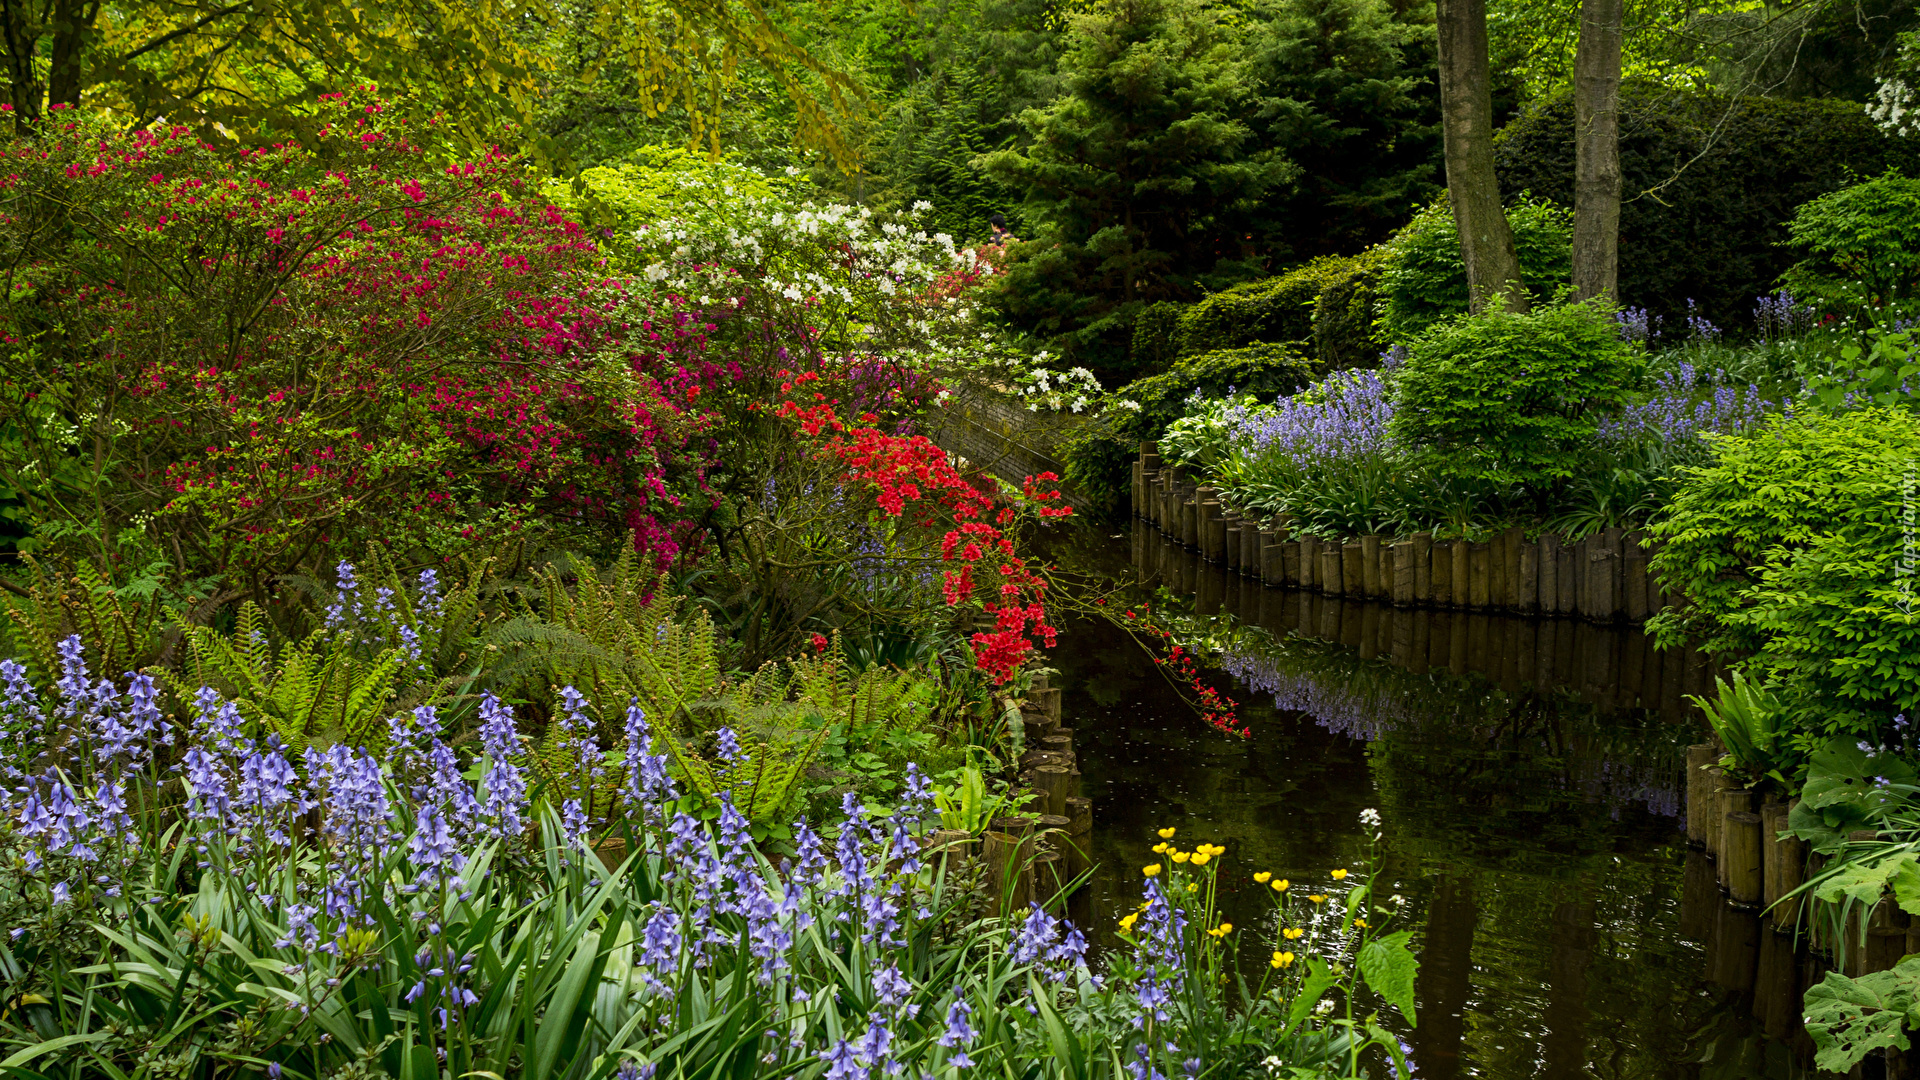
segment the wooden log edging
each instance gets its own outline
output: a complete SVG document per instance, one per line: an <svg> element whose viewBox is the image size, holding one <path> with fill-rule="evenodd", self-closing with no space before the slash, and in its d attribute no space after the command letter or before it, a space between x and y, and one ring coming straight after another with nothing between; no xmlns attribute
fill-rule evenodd
<svg viewBox="0 0 1920 1080"><path fill-rule="evenodd" d="M1648 566L1652 553L1640 532L1609 528L1574 542L1550 533L1529 542L1517 525L1485 541L1436 540L1429 534L1332 538L1298 535L1284 516L1265 520L1248 517L1222 502L1217 489L1199 483L1181 467L1164 464L1153 442L1143 442L1133 469L1134 514L1181 546L1198 551L1203 559L1270 586L1313 590L1329 595L1383 600L1399 606L1516 612L1574 617L1601 622L1641 622L1680 599L1664 590Z"/></svg>

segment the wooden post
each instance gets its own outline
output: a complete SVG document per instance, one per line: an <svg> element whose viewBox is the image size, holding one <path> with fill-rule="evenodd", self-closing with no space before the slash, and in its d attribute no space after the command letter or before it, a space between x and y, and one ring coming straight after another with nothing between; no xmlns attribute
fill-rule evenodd
<svg viewBox="0 0 1920 1080"><path fill-rule="evenodd" d="M1630 622L1643 623L1651 614L1646 548L1641 545L1642 535L1637 531L1625 533L1622 542L1623 614Z"/></svg>
<svg viewBox="0 0 1920 1080"><path fill-rule="evenodd" d="M1027 839L1023 836L989 830L983 837L983 855L987 868L987 882L992 902L998 910L1005 912L1020 912L1028 907L1028 899L1025 888L1027 881L1025 873Z"/></svg>
<svg viewBox="0 0 1920 1080"><path fill-rule="evenodd" d="M1422 532L1412 535L1413 603L1423 605L1433 603L1433 543L1431 534Z"/></svg>
<svg viewBox="0 0 1920 1080"><path fill-rule="evenodd" d="M1296 588L1302 585L1303 563L1302 555L1303 543L1298 541L1292 541L1278 545L1280 560L1280 576L1278 584L1291 588Z"/></svg>
<svg viewBox="0 0 1920 1080"><path fill-rule="evenodd" d="M1543 613L1552 614L1557 612L1559 551L1561 542L1557 534L1547 533L1541 535L1536 543L1538 568L1538 610Z"/></svg>
<svg viewBox="0 0 1920 1080"><path fill-rule="evenodd" d="M1469 602L1475 609L1485 609L1491 606L1491 589L1492 545L1487 542L1476 542L1469 545Z"/></svg>
<svg viewBox="0 0 1920 1080"><path fill-rule="evenodd" d="M1717 861L1719 856L1720 824L1724 815L1719 794L1724 782L1724 772L1716 764L1704 770L1708 779L1704 808L1706 833L1705 842L1705 851Z"/></svg>
<svg viewBox="0 0 1920 1080"><path fill-rule="evenodd" d="M1203 558L1216 563L1223 562L1225 556L1226 534L1226 522L1222 506L1216 499L1209 498L1200 503L1201 523L1200 547Z"/></svg>
<svg viewBox="0 0 1920 1080"><path fill-rule="evenodd" d="M1723 827L1722 874L1730 896L1735 903L1748 906L1759 906L1764 896L1762 825L1760 816L1749 811L1737 811L1727 815Z"/></svg>
<svg viewBox="0 0 1920 1080"><path fill-rule="evenodd" d="M1556 601L1553 609L1556 614L1569 615L1576 613L1576 598L1578 594L1577 546L1561 541L1555 550L1556 576Z"/></svg>
<svg viewBox="0 0 1920 1080"><path fill-rule="evenodd" d="M1763 902L1769 906L1773 924L1777 929L1791 930L1796 923L1800 902L1798 897L1783 903L1779 902L1802 883L1805 858L1805 843L1796 837L1781 838L1780 834L1786 830L1790 809L1786 803L1772 803L1762 809L1763 841Z"/></svg>
<svg viewBox="0 0 1920 1080"><path fill-rule="evenodd" d="M1415 582L1414 567L1414 544L1410 541L1402 540L1392 544L1390 551L1393 569L1393 583L1391 599L1394 604L1405 607L1413 603Z"/></svg>
<svg viewBox="0 0 1920 1080"><path fill-rule="evenodd" d="M1509 610L1513 607L1511 578L1517 575L1517 567L1513 565L1508 552L1515 546L1511 543L1511 530L1507 530L1493 538L1489 546L1488 607L1500 610Z"/></svg>
<svg viewBox="0 0 1920 1080"><path fill-rule="evenodd" d="M1073 735L1071 729L1057 731L1053 734L1045 737L1040 741L1044 750L1061 754L1071 761L1073 757Z"/></svg>
<svg viewBox="0 0 1920 1080"><path fill-rule="evenodd" d="M1057 906L1055 902L1064 899L1061 894L1071 875L1064 875L1064 861L1058 850L1049 847L1036 851L1029 863L1024 874L1026 891L1030 902L1048 906Z"/></svg>
<svg viewBox="0 0 1920 1080"><path fill-rule="evenodd" d="M1891 969L1903 957L1910 921L1908 914L1900 909L1891 895L1885 893L1873 909L1868 924L1867 940L1863 960L1863 971L1868 974Z"/></svg>
<svg viewBox="0 0 1920 1080"><path fill-rule="evenodd" d="M1049 764L1034 768L1034 787L1045 813L1051 815L1062 815L1065 808L1065 801L1071 793L1072 776L1068 768L1063 765Z"/></svg>
<svg viewBox="0 0 1920 1080"><path fill-rule="evenodd" d="M1343 555L1341 545L1323 541L1319 546L1320 550L1316 579L1320 589L1325 595L1338 596L1344 594L1343 581Z"/></svg>
<svg viewBox="0 0 1920 1080"><path fill-rule="evenodd" d="M1350 541L1339 545L1341 573L1342 571L1342 595L1358 597L1368 595L1366 591L1367 585L1363 546L1357 541Z"/></svg>
<svg viewBox="0 0 1920 1080"><path fill-rule="evenodd" d="M1379 535L1368 534L1359 538L1360 554L1362 563L1363 595L1370 598L1377 598L1384 594L1380 564L1380 554L1381 544Z"/></svg>
<svg viewBox="0 0 1920 1080"><path fill-rule="evenodd" d="M1714 852L1719 865L1720 882L1724 887L1727 883L1727 847L1729 834L1725 823L1731 814L1751 812L1753 808L1753 792L1745 787L1728 786L1725 774L1721 771L1717 793L1719 809L1714 827Z"/></svg>
<svg viewBox="0 0 1920 1080"><path fill-rule="evenodd" d="M1516 610L1530 613L1538 610L1540 590L1540 552L1538 544L1521 543L1516 545L1517 555L1514 604Z"/></svg>
<svg viewBox="0 0 1920 1080"><path fill-rule="evenodd" d="M1463 538L1453 540L1451 545L1453 598L1453 607L1464 608L1471 606L1471 543Z"/></svg>
<svg viewBox="0 0 1920 1080"><path fill-rule="evenodd" d="M1240 572L1242 560L1242 524L1230 517L1226 521L1222 564L1231 572Z"/></svg>
<svg viewBox="0 0 1920 1080"><path fill-rule="evenodd" d="M1430 545L1431 558L1430 565L1430 600L1435 606L1446 607L1452 606L1453 600L1452 572L1453 562L1452 551L1453 541L1437 541Z"/></svg>
<svg viewBox="0 0 1920 1080"><path fill-rule="evenodd" d="M1317 538L1303 537L1300 541L1300 573L1297 585L1304 589L1316 589L1319 585L1319 555L1320 543Z"/></svg>

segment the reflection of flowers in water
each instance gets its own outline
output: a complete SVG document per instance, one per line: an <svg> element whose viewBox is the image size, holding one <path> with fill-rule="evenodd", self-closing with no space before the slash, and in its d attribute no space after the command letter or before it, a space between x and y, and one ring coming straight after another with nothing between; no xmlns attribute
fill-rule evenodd
<svg viewBox="0 0 1920 1080"><path fill-rule="evenodd" d="M1490 743L1499 733L1493 724L1464 724L1452 710L1418 702L1406 691L1381 684L1362 686L1334 671L1296 672L1284 670L1273 656L1221 650L1214 663L1253 691L1270 695L1277 709L1302 713L1327 730L1354 740L1373 742L1392 732L1443 734L1447 739ZM1657 816L1678 817L1682 808L1677 769L1658 754L1615 760L1605 756L1603 747L1582 755L1569 747L1541 745L1533 750L1540 757L1564 760L1560 773L1547 782L1586 802L1609 805L1612 818L1619 819L1623 807L1637 802ZM1494 715L1497 707L1489 700L1475 715Z"/></svg>

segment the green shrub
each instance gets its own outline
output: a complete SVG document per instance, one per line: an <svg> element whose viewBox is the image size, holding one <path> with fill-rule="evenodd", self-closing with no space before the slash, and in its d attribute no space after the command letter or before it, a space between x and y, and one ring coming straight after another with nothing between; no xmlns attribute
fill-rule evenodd
<svg viewBox="0 0 1920 1080"><path fill-rule="evenodd" d="M1377 245L1347 261L1345 272L1327 283L1315 304L1312 323L1314 352L1322 372L1374 366L1388 343L1381 338L1375 325L1375 310L1386 248Z"/></svg>
<svg viewBox="0 0 1920 1080"><path fill-rule="evenodd" d="M1920 179L1911 179L1891 170L1875 179L1822 195L1799 207L1788 226L1788 245L1805 256L1782 276L1782 283L1797 297L1818 302L1825 310L1845 310L1862 301L1875 305L1914 299L1920 292Z"/></svg>
<svg viewBox="0 0 1920 1080"><path fill-rule="evenodd" d="M1672 328L1684 320L1690 298L1700 315L1724 327L1750 321L1755 297L1769 293L1797 256L1783 245L1794 208L1817 196L1892 167L1913 168L1920 160L1920 140L1883 133L1856 103L1833 100L1802 100L1681 93L1665 88L1628 88L1622 95L1620 150L1625 199L1621 210L1619 300L1625 306L1644 307ZM1571 98L1562 96L1532 107L1502 130L1495 143L1496 164L1502 191L1528 190L1565 208L1573 206L1574 120Z"/></svg>
<svg viewBox="0 0 1920 1080"><path fill-rule="evenodd" d="M1239 349L1219 350L1180 359L1168 371L1129 383L1108 394L1098 415L1075 431L1060 450L1067 467L1067 484L1087 501L1089 512L1108 519L1127 511L1129 462L1137 456L1139 441L1155 439L1187 411L1187 403L1192 396L1219 397L1233 390L1264 396L1295 392L1310 380L1312 365L1294 346L1265 342Z"/></svg>
<svg viewBox="0 0 1920 1080"><path fill-rule="evenodd" d="M1178 356L1177 334L1179 319L1189 305L1171 301L1161 301L1146 306L1135 319L1129 353L1129 360L1134 371L1153 373L1165 370Z"/></svg>
<svg viewBox="0 0 1920 1080"><path fill-rule="evenodd" d="M1387 242L1380 284L1380 329L1389 341L1404 345L1442 319L1467 311L1469 285L1450 206L1442 199L1421 210L1407 226ZM1544 302L1571 279L1572 216L1562 208L1523 195L1506 209L1526 287L1535 302Z"/></svg>
<svg viewBox="0 0 1920 1080"><path fill-rule="evenodd" d="M1747 656L1749 666L1769 676L1800 737L1815 746L1827 735L1883 732L1896 714L1920 715L1920 619L1912 610L1917 580L1909 510L1916 496L1914 463L1920 452L1920 428L1902 408L1876 407L1835 414L1811 410L1773 417L1751 434L1716 438L1714 463L1691 472L1676 493L1667 518L1652 528L1664 545L1653 560L1654 571L1691 601L1685 612L1662 614L1651 627L1665 644L1697 634L1710 651Z"/></svg>
<svg viewBox="0 0 1920 1080"><path fill-rule="evenodd" d="M1393 387L1395 409L1388 430L1421 463L1444 477L1539 487L1575 476L1588 454L1598 418L1623 403L1643 361L1639 348L1622 339L1608 309L1598 305L1554 305L1519 314L1493 310L1444 322L1414 342Z"/></svg>
<svg viewBox="0 0 1920 1080"><path fill-rule="evenodd" d="M1305 343L1311 339L1314 304L1328 284L1346 278L1353 259L1327 255L1278 276L1225 289L1185 308L1178 317L1177 340L1179 355L1194 355L1215 350L1236 348L1256 342Z"/></svg>

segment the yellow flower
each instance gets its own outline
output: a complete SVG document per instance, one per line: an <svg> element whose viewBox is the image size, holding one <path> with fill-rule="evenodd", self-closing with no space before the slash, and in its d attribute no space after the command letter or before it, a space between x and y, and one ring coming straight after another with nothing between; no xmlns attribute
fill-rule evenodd
<svg viewBox="0 0 1920 1080"><path fill-rule="evenodd" d="M1142 873L1149 878L1156 876L1162 871L1162 864L1156 863L1143 867Z"/></svg>
<svg viewBox="0 0 1920 1080"><path fill-rule="evenodd" d="M1163 842L1155 845L1151 850L1156 853L1164 853L1169 849L1169 845Z"/></svg>
<svg viewBox="0 0 1920 1080"><path fill-rule="evenodd" d="M1173 826L1157 830L1157 835L1164 840L1171 839L1175 834L1176 830Z"/></svg>
<svg viewBox="0 0 1920 1080"><path fill-rule="evenodd" d="M1138 913L1133 913L1127 915L1120 919L1119 926L1122 933L1130 932L1139 917Z"/></svg>
<svg viewBox="0 0 1920 1080"><path fill-rule="evenodd" d="M1212 856L1217 857L1224 854L1226 849L1221 845L1201 845L1201 850L1207 851Z"/></svg>
<svg viewBox="0 0 1920 1080"><path fill-rule="evenodd" d="M1333 879L1337 881L1344 880L1348 875L1348 870L1344 869L1337 869L1332 872Z"/></svg>
<svg viewBox="0 0 1920 1080"><path fill-rule="evenodd" d="M1353 924L1355 928L1363 929L1367 927L1367 924L1364 918L1356 918Z"/></svg>
<svg viewBox="0 0 1920 1080"><path fill-rule="evenodd" d="M1291 965L1295 958L1293 953L1289 952L1274 951L1270 963L1273 968L1278 969L1285 968Z"/></svg>
<svg viewBox="0 0 1920 1080"><path fill-rule="evenodd" d="M1221 938L1233 931L1233 925L1229 922L1224 922L1216 928L1207 931L1208 934L1216 938Z"/></svg>
<svg viewBox="0 0 1920 1080"><path fill-rule="evenodd" d="M1253 878L1256 883L1266 884L1271 878L1271 873L1265 871L1254 874Z"/></svg>
<svg viewBox="0 0 1920 1080"><path fill-rule="evenodd" d="M1187 863L1192 856L1191 853L1175 850L1170 853L1170 857L1175 863L1180 864Z"/></svg>
<svg viewBox="0 0 1920 1080"><path fill-rule="evenodd" d="M1288 879L1281 878L1273 881L1271 886L1275 892L1285 892L1288 888L1290 884Z"/></svg>
<svg viewBox="0 0 1920 1080"><path fill-rule="evenodd" d="M1198 892L1199 887L1198 883L1189 882L1187 885L1187 890L1189 893Z"/></svg>
<svg viewBox="0 0 1920 1080"><path fill-rule="evenodd" d="M1284 928L1281 933L1285 939L1290 941L1298 939L1304 935L1304 929L1300 928Z"/></svg>
<svg viewBox="0 0 1920 1080"><path fill-rule="evenodd" d="M1328 898L1324 895L1309 895L1308 899L1315 904L1324 903Z"/></svg>
<svg viewBox="0 0 1920 1080"><path fill-rule="evenodd" d="M1204 851L1195 852L1191 857L1191 861L1193 865L1198 866L1206 864L1210 858L1209 852Z"/></svg>

